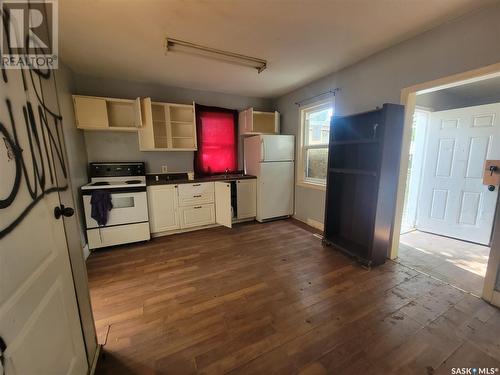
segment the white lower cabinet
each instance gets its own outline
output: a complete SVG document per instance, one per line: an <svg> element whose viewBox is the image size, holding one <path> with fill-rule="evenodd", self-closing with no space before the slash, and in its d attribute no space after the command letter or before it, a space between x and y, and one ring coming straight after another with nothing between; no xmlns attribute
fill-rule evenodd
<svg viewBox="0 0 500 375"><path fill-rule="evenodd" d="M173 230L180 229L180 225L178 205L177 185L158 185L156 186L149 186L147 189L150 225L151 233L155 233Z"/></svg>
<svg viewBox="0 0 500 375"><path fill-rule="evenodd" d="M151 233L177 232L184 229L189 229L211 225L216 223L231 228L233 220L239 220L248 219L256 216L256 179L251 179L244 180L209 182L172 185L164 185L148 186L148 202Z"/></svg>
<svg viewBox="0 0 500 375"><path fill-rule="evenodd" d="M214 203L210 204L206 204L194 206L182 207L180 209L180 225L182 229L208 225L215 223L215 214Z"/></svg>
<svg viewBox="0 0 500 375"><path fill-rule="evenodd" d="M215 189L216 211L216 222L221 225L231 228L232 226L232 215L231 192L231 182L222 181L220 182L215 182Z"/></svg>
<svg viewBox="0 0 500 375"><path fill-rule="evenodd" d="M227 181L215 182L216 223L231 228L233 220L241 220L251 218L256 216L256 179L243 179L245 180Z"/></svg>
<svg viewBox="0 0 500 375"><path fill-rule="evenodd" d="M237 205L237 219L244 219L254 217L256 216L256 179L247 179L245 180L237 180L236 183Z"/></svg>

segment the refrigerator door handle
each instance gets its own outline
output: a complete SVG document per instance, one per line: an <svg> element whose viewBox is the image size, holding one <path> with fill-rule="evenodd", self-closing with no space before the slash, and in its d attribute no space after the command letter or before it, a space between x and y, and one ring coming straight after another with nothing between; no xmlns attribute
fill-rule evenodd
<svg viewBox="0 0 500 375"><path fill-rule="evenodd" d="M261 138L260 142L261 144L261 160L264 161L266 160L265 153L264 139Z"/></svg>

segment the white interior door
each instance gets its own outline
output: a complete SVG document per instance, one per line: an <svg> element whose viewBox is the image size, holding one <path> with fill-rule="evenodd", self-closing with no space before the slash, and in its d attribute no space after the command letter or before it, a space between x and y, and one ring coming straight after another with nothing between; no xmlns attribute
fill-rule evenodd
<svg viewBox="0 0 500 375"><path fill-rule="evenodd" d="M231 198L231 182L215 182L215 199L216 223L231 228L232 226L232 221Z"/></svg>
<svg viewBox="0 0 500 375"><path fill-rule="evenodd" d="M66 181L58 181L57 176L68 174L61 131L62 121L57 103L52 100L56 95L41 89L42 83L52 79L51 75L47 78L34 71L18 70L6 70L0 80L0 125L0 133L4 146L0 148L0 335L7 347L3 355L4 368L0 370L0 374L87 374L88 367L64 229L63 220L54 218L54 208L60 205L58 191L69 189ZM32 107L33 116L27 116L29 124L25 123L24 110L30 111ZM46 116L44 121L40 119L39 113Z"/></svg>
<svg viewBox="0 0 500 375"><path fill-rule="evenodd" d="M432 112L427 133L426 150L417 217L416 229L488 245L489 246L498 192L498 188L491 192L482 182L484 159L500 159L500 104L491 104L437 112Z"/></svg>

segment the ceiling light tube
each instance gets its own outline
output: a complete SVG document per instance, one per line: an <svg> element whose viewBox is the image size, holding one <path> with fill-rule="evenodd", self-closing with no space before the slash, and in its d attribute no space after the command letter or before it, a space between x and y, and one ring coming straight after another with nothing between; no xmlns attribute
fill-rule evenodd
<svg viewBox="0 0 500 375"><path fill-rule="evenodd" d="M196 51L204 56L235 63L246 66L254 67L260 73L267 68L267 61L263 59L253 57L231 52L225 51L204 46L189 42L171 38L166 38L166 52L176 50L188 52Z"/></svg>

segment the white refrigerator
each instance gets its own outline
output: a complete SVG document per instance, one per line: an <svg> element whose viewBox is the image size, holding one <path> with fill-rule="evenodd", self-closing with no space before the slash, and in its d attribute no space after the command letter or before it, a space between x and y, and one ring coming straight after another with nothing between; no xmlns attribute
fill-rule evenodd
<svg viewBox="0 0 500 375"><path fill-rule="evenodd" d="M245 173L257 176L257 212L256 217L259 222L291 216L293 214L294 194L294 156L295 144L293 135L258 135L244 138L244 163Z"/></svg>

